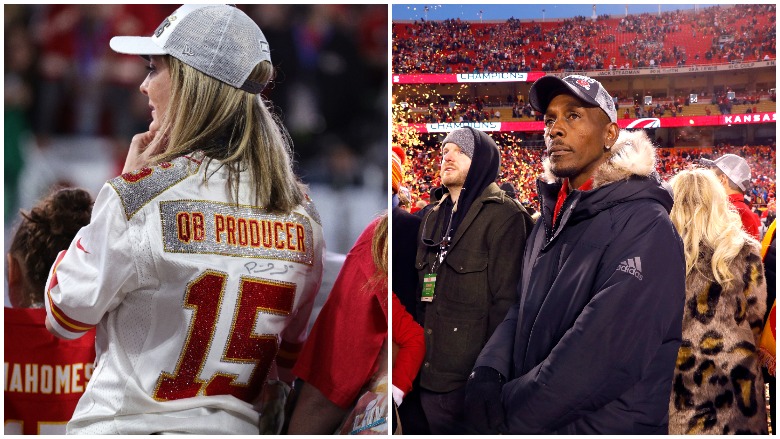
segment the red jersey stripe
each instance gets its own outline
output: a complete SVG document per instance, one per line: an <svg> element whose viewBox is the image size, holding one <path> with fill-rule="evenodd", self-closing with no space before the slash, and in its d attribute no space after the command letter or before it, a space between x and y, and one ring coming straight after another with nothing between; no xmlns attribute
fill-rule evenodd
<svg viewBox="0 0 780 439"><path fill-rule="evenodd" d="M51 313L59 324L67 329L72 332L84 332L88 331L96 325L89 325L70 318L60 309L54 304L52 300L50 294L48 297Z"/></svg>

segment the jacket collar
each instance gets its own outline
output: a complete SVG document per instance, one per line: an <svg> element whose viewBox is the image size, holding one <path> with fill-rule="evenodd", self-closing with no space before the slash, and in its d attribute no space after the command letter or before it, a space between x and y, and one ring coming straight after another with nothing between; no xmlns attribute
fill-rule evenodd
<svg viewBox="0 0 780 439"><path fill-rule="evenodd" d="M729 194L728 197L729 201L733 204L742 204L749 208L749 207L746 202L745 199L744 195L740 194Z"/></svg>
<svg viewBox="0 0 780 439"><path fill-rule="evenodd" d="M449 245L450 248L454 247L465 233L471 224L476 218L481 210L483 204L492 203L504 203L506 198L504 191L500 189L496 183L491 183L483 191L480 197L472 204L455 233ZM428 215L431 215L434 211L438 212L445 201L450 198L450 194L447 192ZM429 236L423 238L430 238L434 236L438 236L439 230L427 230Z"/></svg>
<svg viewBox="0 0 780 439"><path fill-rule="evenodd" d="M655 173L656 155L655 150L651 142L643 130L632 132L622 130L617 141L610 151L607 161L597 168L592 177L594 190L616 182L627 180L633 176L648 177ZM562 185L562 180L554 176L550 170L549 157L544 162L544 177L538 181L537 192L540 198L540 204L543 224L548 243L552 242L563 229L583 199L583 195L591 193L577 190L572 190L561 209L559 223L555 225L553 216L558 193Z"/></svg>

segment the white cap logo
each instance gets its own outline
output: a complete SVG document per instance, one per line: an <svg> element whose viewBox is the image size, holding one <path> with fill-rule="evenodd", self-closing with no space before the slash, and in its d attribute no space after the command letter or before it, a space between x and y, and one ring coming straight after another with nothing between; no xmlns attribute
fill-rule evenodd
<svg viewBox="0 0 780 439"><path fill-rule="evenodd" d="M163 48L172 32L175 28L182 20L186 15L195 10L200 9L204 5L184 5L179 8L171 15L164 20L158 27L153 34L152 39L159 47Z"/></svg>

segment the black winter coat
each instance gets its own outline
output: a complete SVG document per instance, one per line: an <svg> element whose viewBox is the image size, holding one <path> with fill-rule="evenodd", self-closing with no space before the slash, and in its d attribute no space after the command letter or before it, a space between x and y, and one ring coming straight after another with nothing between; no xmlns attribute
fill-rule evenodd
<svg viewBox="0 0 780 439"><path fill-rule="evenodd" d="M464 385L482 348L504 317L513 302L521 270L520 262L527 234L533 223L523 208L492 183L470 207L451 243L446 258L437 270L434 302L420 306L418 316L422 315L425 331L426 355L420 374L421 387L437 392L450 392ZM419 274L418 301L425 274L430 273L438 254L438 247L419 246L415 263ZM442 214L441 204L429 212L420 228L420 237L437 241L440 229L431 226L438 223Z"/></svg>
<svg viewBox="0 0 780 439"><path fill-rule="evenodd" d="M500 431L513 434L555 433L570 434L666 434L668 427L668 403L681 336L685 281L685 264L682 242L668 216L673 199L654 173L654 151L643 133L622 134L613 150L624 152L624 163L609 162L594 178L594 190L571 192L561 210L559 227L552 229L552 217L561 182L538 182L542 215L529 236L523 259L523 272L517 301L479 356L475 366L490 366L509 378L501 393L506 419Z"/></svg>

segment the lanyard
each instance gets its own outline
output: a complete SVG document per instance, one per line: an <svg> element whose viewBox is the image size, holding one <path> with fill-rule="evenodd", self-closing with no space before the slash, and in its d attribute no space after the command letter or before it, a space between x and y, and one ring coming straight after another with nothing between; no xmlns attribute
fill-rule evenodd
<svg viewBox="0 0 780 439"><path fill-rule="evenodd" d="M452 220L457 208L457 201L453 206L451 213L450 213L448 221L442 237L438 242L433 242L433 240L422 238L423 244L429 247L439 246L436 258L431 267L431 272L435 273L438 269L446 256L448 247L451 241L451 228ZM427 231L427 223L431 215L427 215L425 221L422 234L423 237L427 236L426 229Z"/></svg>

